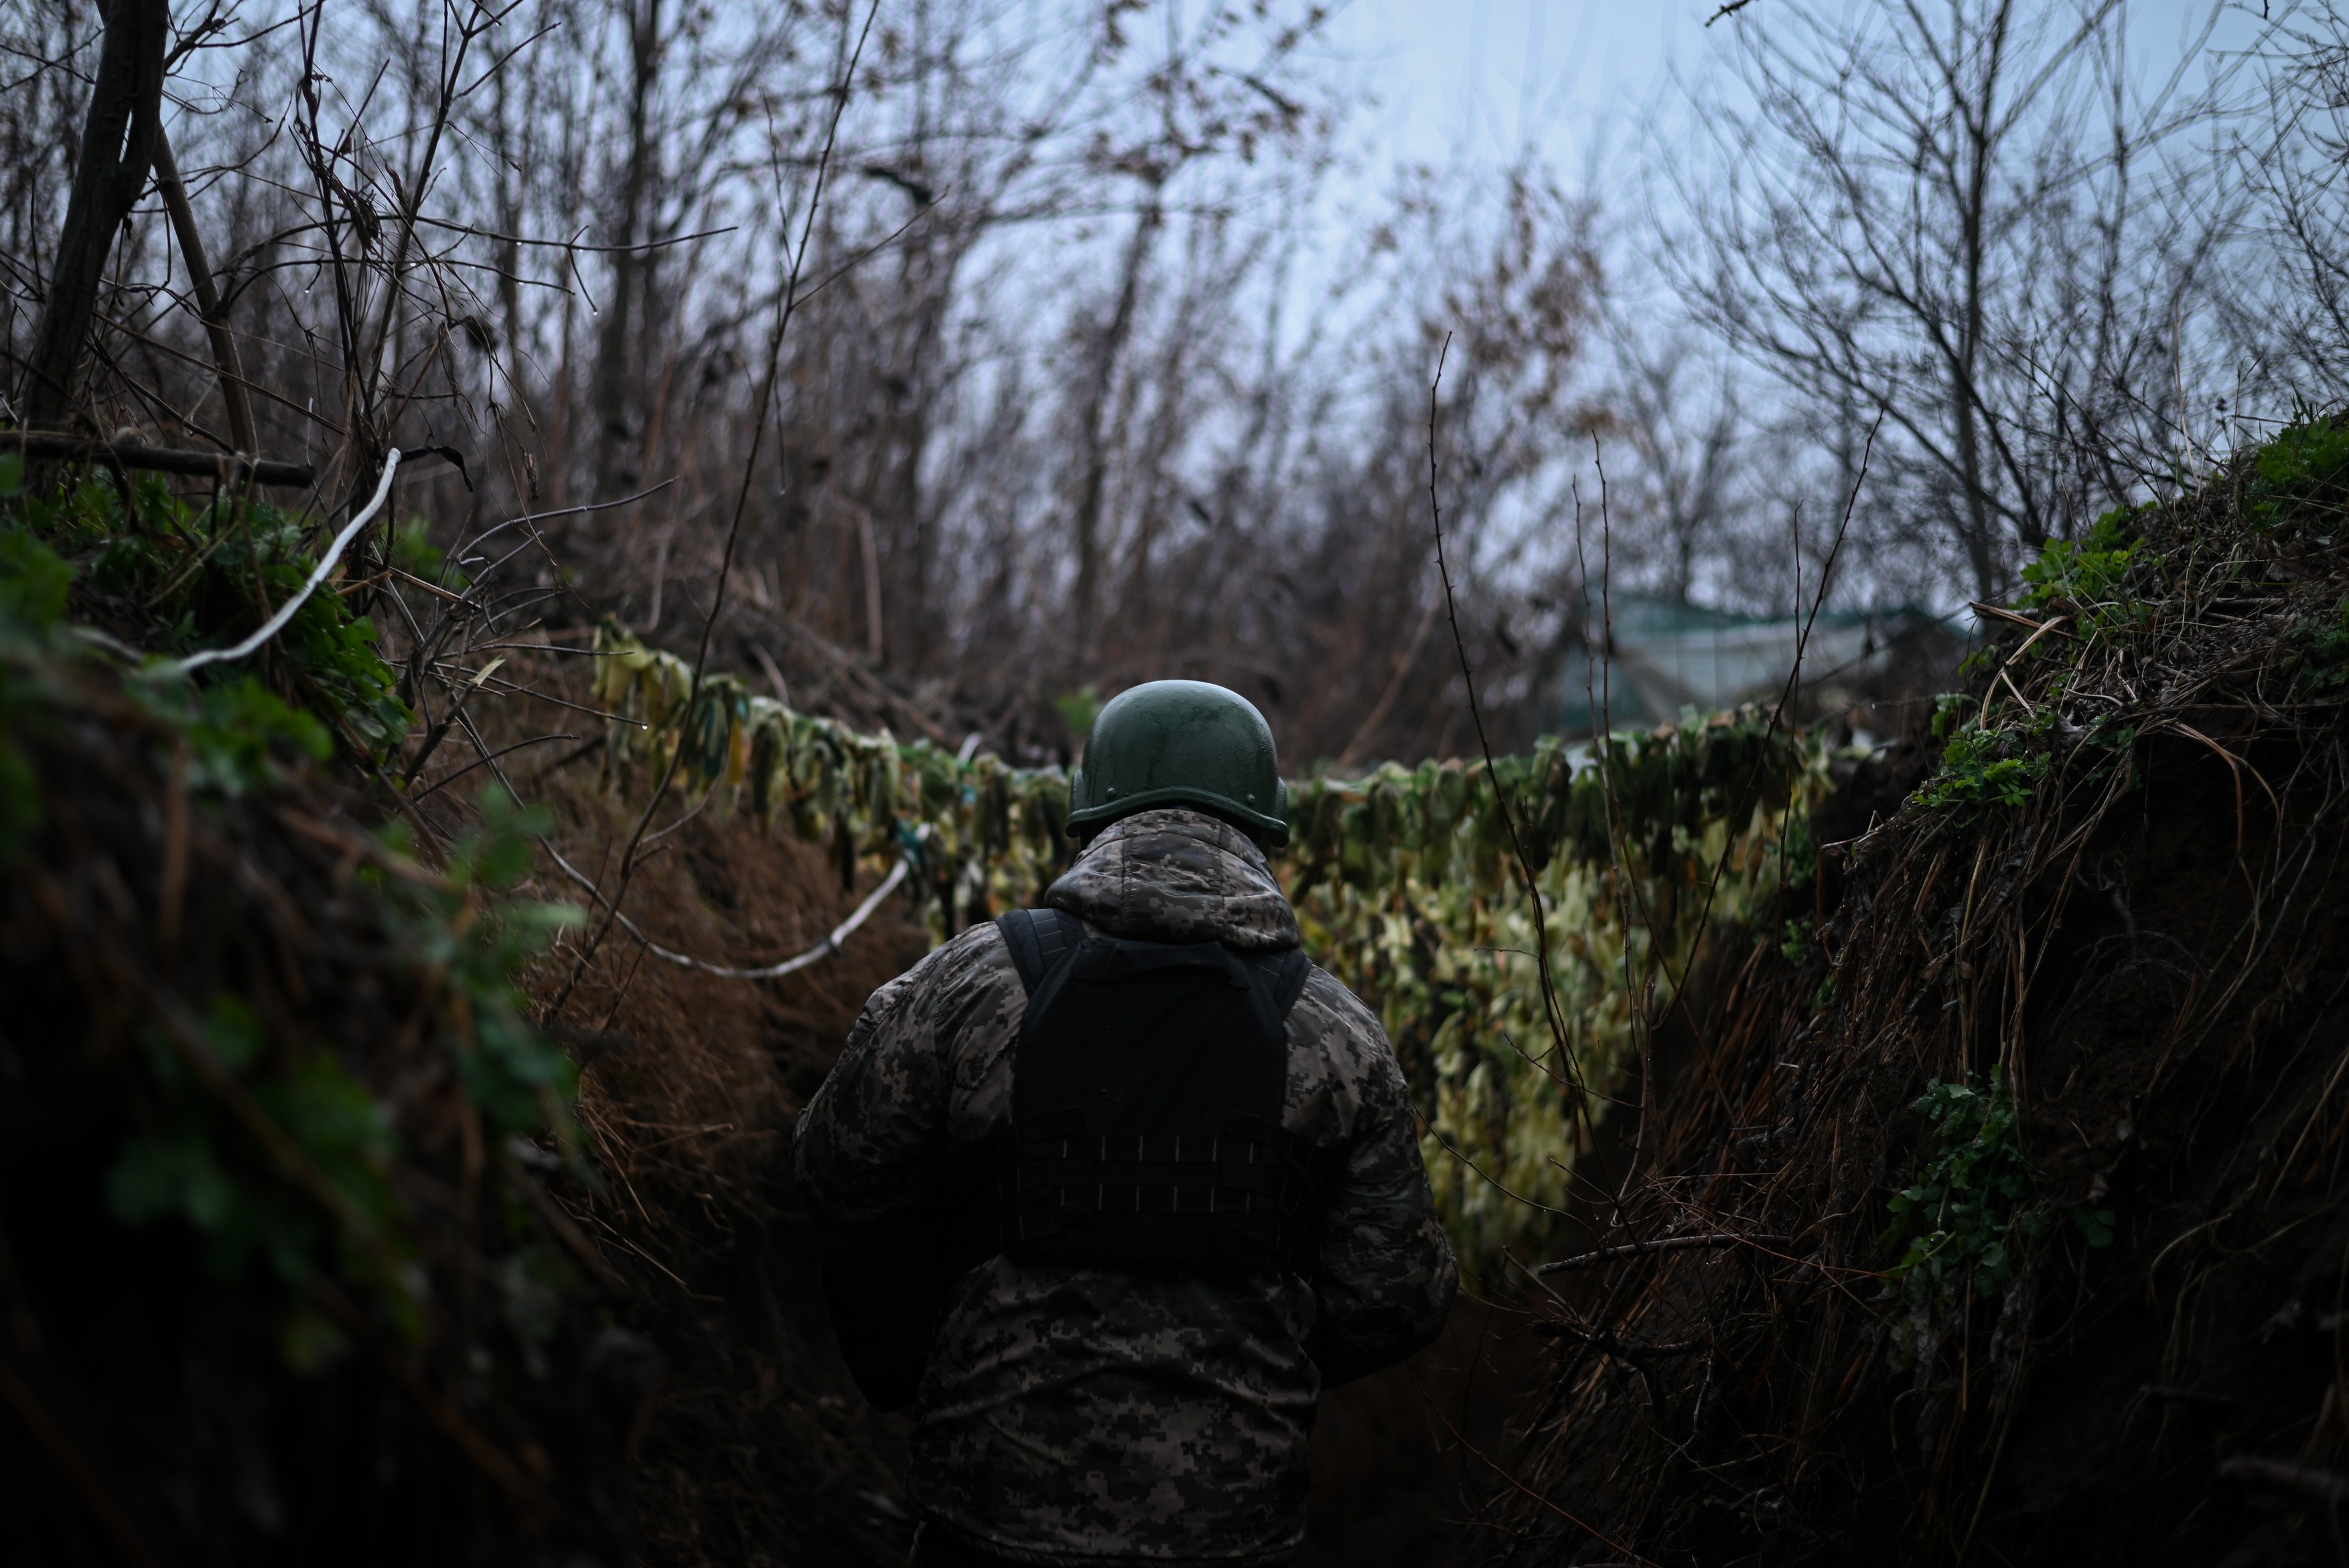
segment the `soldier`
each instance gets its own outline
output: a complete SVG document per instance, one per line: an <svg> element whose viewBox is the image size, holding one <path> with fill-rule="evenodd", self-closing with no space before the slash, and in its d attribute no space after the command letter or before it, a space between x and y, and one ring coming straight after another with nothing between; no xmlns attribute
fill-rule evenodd
<svg viewBox="0 0 2349 1568"><path fill-rule="evenodd" d="M971 928L874 993L796 1131L800 1191L833 1236L824 1282L844 1354L874 1404L913 1407L910 1487L922 1517L916 1563L1248 1564L1287 1562L1301 1544L1308 1490L1307 1443L1319 1390L1402 1359L1439 1333L1457 1286L1456 1265L1433 1211L1404 1080L1381 1027L1362 1002L1299 952L1300 928L1265 854L1287 842L1286 797L1268 723L1244 697L1204 682L1158 681L1126 691L1101 710L1073 782L1069 830L1083 847L1039 909Z"/></svg>

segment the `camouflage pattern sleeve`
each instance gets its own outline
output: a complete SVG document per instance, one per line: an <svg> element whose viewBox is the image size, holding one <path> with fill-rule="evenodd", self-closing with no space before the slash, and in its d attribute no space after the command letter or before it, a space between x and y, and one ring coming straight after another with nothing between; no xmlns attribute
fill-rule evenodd
<svg viewBox="0 0 2349 1568"><path fill-rule="evenodd" d="M951 951L943 947L872 994L832 1070L798 1119L793 1171L799 1189L817 1222L836 1228L854 1226L904 1212L925 1200L943 1150L951 1078L947 1053L933 1026L927 981Z"/></svg>
<svg viewBox="0 0 2349 1568"><path fill-rule="evenodd" d="M904 1212L935 1195L934 1181L950 1153L976 1146L1009 1112L1011 1049L1024 1009L1025 991L995 925L988 922L966 931L872 995L834 1066L798 1120L793 1171L817 1222L843 1229Z"/></svg>
<svg viewBox="0 0 2349 1568"><path fill-rule="evenodd" d="M1433 1202L1406 1083L1383 1030L1364 1005L1335 979L1318 970L1292 1017L1292 1028L1319 1034L1332 1101L1323 1118L1350 1122L1331 1181L1320 1254L1317 1318L1310 1351L1328 1387L1400 1361L1433 1340L1443 1327L1458 1285L1457 1265Z"/></svg>

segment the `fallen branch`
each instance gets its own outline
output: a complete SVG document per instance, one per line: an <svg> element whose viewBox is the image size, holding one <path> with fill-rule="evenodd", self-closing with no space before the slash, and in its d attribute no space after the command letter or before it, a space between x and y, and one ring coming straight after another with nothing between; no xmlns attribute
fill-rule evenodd
<svg viewBox="0 0 2349 1568"><path fill-rule="evenodd" d="M1707 1233L1671 1237L1613 1246L1539 1265L1534 1271L1538 1276L1591 1267L1623 1258L1679 1251L1750 1245L1760 1247L1789 1245L1792 1238L1784 1235Z"/></svg>
<svg viewBox="0 0 2349 1568"><path fill-rule="evenodd" d="M67 460L109 460L129 469L221 479L224 484L240 485L248 479L265 487L306 489L315 483L317 472L313 465L253 458L244 454L160 448L132 442L109 442L49 432L16 430L0 437L0 450L16 450L26 458Z"/></svg>

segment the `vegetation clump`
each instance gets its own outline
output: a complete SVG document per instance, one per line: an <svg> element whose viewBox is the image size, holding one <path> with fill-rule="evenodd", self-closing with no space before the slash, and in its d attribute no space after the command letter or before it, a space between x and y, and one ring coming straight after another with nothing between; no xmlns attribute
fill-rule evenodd
<svg viewBox="0 0 2349 1568"><path fill-rule="evenodd" d="M1931 1342L1934 1325L1972 1295L1992 1300L2004 1290L2019 1260L2020 1241L2043 1238L2058 1217L2052 1205L2035 1199L2030 1162L2017 1141L2017 1110L2002 1068L1992 1067L1986 1086L1976 1074L1959 1083L1933 1079L1910 1109L1929 1123L1937 1147L1911 1184L1894 1193L1886 1205L1893 1220L1879 1243L1898 1260L1883 1272L1887 1293L1904 1301L1909 1316L1892 1326L1893 1344L1909 1357ZM2069 1214L2091 1247L2110 1246L2115 1215L2108 1210L2076 1205Z"/></svg>
<svg viewBox="0 0 2349 1568"><path fill-rule="evenodd" d="M2349 589L2349 426L2331 416L2307 419L2164 504L2112 514L2038 555L2011 603L1984 609L1986 635L1889 821L1819 826L1840 852L1796 918L1817 916L1806 942L1766 944L1693 1023L1703 1043L1652 1131L1653 1172L1630 1190L1595 1292L1563 1301L1556 1411L1504 1511L1518 1534L1585 1546L1584 1521L1618 1552L1655 1561L1773 1562L1854 1542L1897 1542L1895 1561L2100 1563L2180 1558L2316 1562L2331 1552L2330 1487L2349 1456L2326 1405L2336 1323L2349 1321L2340 1281L2344 1016L2339 988L2313 981L2349 965L2337 905L2349 853L2349 768L2337 697Z"/></svg>
<svg viewBox="0 0 2349 1568"><path fill-rule="evenodd" d="M612 1552L625 1537L625 1500L601 1495L644 1385L645 1356L596 1334L599 1264L545 1189L550 1172L593 1180L573 1153L571 1061L533 1026L517 978L576 910L512 895L550 820L489 789L474 827L423 864L407 830L375 832L320 764L340 746L361 758L396 737L406 716L363 621L330 593L305 604L258 674L206 671L209 682L150 671L133 645L212 646L251 626L310 569L297 521L260 509L190 506L150 489L127 518L102 485L43 499L16 492L0 531L0 1072L10 1084L0 1150L0 1280L32 1422L0 1424L0 1494L27 1551L64 1562L106 1547L145 1561L229 1553L245 1561L568 1560ZM20 1493L27 1478L62 1471L81 1486L78 1511ZM389 1495L409 1500L372 1534L351 1528Z"/></svg>

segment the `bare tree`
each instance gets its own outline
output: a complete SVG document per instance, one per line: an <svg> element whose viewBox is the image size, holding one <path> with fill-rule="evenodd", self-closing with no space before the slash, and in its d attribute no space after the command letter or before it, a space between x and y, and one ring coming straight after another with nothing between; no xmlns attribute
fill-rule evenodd
<svg viewBox="0 0 2349 1568"><path fill-rule="evenodd" d="M971 731L1027 759L1072 746L1061 698L1169 673L1225 679L1265 701L1299 756L1365 759L1452 748L1449 663L1433 656L1415 391L1444 332L1457 334L1444 421L1472 644L1512 734L1543 723L1544 663L1570 596L1556 583L1566 458L1595 419L1581 387L1598 282L1587 209L1531 167L1485 186L1416 173L1330 267L1319 209L1346 122L1346 83L1308 47L1326 18L1309 0L1203 8L1103 0L886 0L854 84L838 79L843 6L794 4L748 12L650 0L320 6L249 0L174 34L162 99L171 175L118 222L76 399L84 419L199 448L248 447L320 466L317 511L347 498L389 446L447 448L465 466L403 470L399 536L469 555L479 529L512 520L495 552L424 582L388 536L357 547L355 592L402 662L419 727L395 779L463 734L472 650L506 634L574 637L606 614L672 649L698 645L726 538L721 515L753 448L748 365L761 360L816 127L843 103L834 187L816 222L713 657L780 685L795 702L958 746ZM71 12L36 7L0 26L25 88L0 106L11 195L6 340L24 376L67 200L57 130L85 119L99 40Z"/></svg>
<svg viewBox="0 0 2349 1568"><path fill-rule="evenodd" d="M2253 406L2337 403L2349 396L2349 20L2330 5L2287 7L2260 57L2265 115L2238 146L2234 168L2245 187L2259 195L2254 222L2258 242L2277 262L2271 273L2246 277L2220 296L2239 367L2230 412L2237 420L2272 411Z"/></svg>
<svg viewBox="0 0 2349 1568"><path fill-rule="evenodd" d="M1646 319L1629 321L1613 309L1607 315L1612 370L1607 380L1608 437L1622 456L1610 466L1610 516L1624 544L1619 563L1626 577L1666 598L1688 603L1699 589L1707 567L1725 559L1729 543L1753 527L1758 468L1752 423L1729 366L1720 364L1692 335ZM1738 583L1702 583L1713 599L1744 597Z"/></svg>
<svg viewBox="0 0 2349 1568"><path fill-rule="evenodd" d="M1821 450L1847 445L1850 427L1887 419L1865 515L1918 552L1921 572L1959 577L1978 596L1999 593L2017 555L2164 479L2188 459L2184 318L2202 305L2217 256L2238 236L2243 201L2219 178L2212 137L2237 109L2235 67L2205 51L2216 10L2177 67L2142 88L2118 0L2081 0L2032 10L2009 0L1879 0L1845 12L1789 4L1734 19L1750 109L1713 105L1727 176L1717 190L1686 189L1690 245L1665 253L1698 318L1773 377Z"/></svg>

